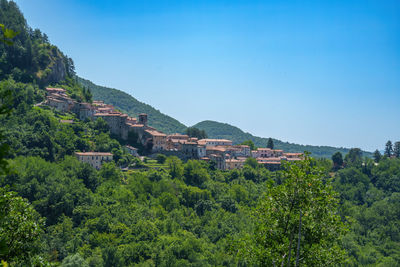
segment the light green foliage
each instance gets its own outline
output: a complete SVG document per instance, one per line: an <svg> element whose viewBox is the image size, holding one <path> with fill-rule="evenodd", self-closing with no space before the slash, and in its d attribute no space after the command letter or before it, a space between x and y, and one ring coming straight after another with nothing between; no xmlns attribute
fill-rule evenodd
<svg viewBox="0 0 400 267"><path fill-rule="evenodd" d="M2 35L0 39L0 41L10 46L14 44L13 43L11 40L12 39L19 34L11 29L6 28L3 24L0 24L1 33Z"/></svg>
<svg viewBox="0 0 400 267"><path fill-rule="evenodd" d="M0 188L0 259L9 262L25 262L29 260L30 255L35 255L39 250L39 241L41 233L42 233L43 221L38 214L26 200L20 197L14 192L10 192L3 188Z"/></svg>
<svg viewBox="0 0 400 267"><path fill-rule="evenodd" d="M254 211L255 227L254 235L236 248L239 256L244 258L248 263L263 266L282 266L295 265L297 246L299 241L299 264L306 266L329 266L343 262L346 253L339 246L340 237L345 233L345 227L339 216L335 214L338 206L337 194L332 189L328 181L323 180L324 174L307 155L304 160L296 163L286 164L282 173L284 177L284 182L278 186L270 184L266 194Z"/></svg>
<svg viewBox="0 0 400 267"><path fill-rule="evenodd" d="M67 257L62 261L61 267L89 267L88 263L78 254L74 254Z"/></svg>
<svg viewBox="0 0 400 267"><path fill-rule="evenodd" d="M169 157L166 161L166 163L169 169L169 172L172 178L178 178L178 179L182 177L184 169L183 168L182 161L178 158L174 156L173 157Z"/></svg>
<svg viewBox="0 0 400 267"><path fill-rule="evenodd" d="M248 145L250 148L250 150L256 150L257 148L252 140L245 140L247 141L243 141L243 142L239 144L242 145Z"/></svg>

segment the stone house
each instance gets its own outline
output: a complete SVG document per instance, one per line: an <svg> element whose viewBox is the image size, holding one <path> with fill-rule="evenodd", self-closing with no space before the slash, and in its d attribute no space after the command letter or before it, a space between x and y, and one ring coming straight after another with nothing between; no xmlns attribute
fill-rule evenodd
<svg viewBox="0 0 400 267"><path fill-rule="evenodd" d="M78 160L84 163L88 163L89 164L94 168L98 170L100 169L104 161L105 162L112 161L113 159L113 155L112 153L100 152L75 152L75 154Z"/></svg>

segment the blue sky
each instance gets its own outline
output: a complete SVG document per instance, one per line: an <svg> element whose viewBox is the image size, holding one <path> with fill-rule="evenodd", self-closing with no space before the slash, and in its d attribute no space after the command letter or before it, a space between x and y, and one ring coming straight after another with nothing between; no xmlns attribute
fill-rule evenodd
<svg viewBox="0 0 400 267"><path fill-rule="evenodd" d="M31 27L40 29L48 35L50 40L75 61L77 74L98 84L123 90L189 126L206 119L230 123L255 135L303 144L357 147L367 150L382 149L387 140L400 141L400 1L345 0L341 1L157 1L149 0L138 1L18 0L17 2Z"/></svg>

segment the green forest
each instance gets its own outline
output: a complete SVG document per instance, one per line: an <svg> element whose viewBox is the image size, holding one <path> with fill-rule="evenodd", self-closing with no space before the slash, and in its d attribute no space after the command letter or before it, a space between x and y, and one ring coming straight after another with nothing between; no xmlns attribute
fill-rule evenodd
<svg viewBox="0 0 400 267"><path fill-rule="evenodd" d="M306 152L303 161L284 165L280 171L270 171L249 157L242 169L223 171L216 169L214 164L195 160L184 162L176 157L158 156L154 159L146 158L142 161L128 154L122 147L127 143L112 136L106 123L102 119L80 121L73 113L61 113L51 108L37 105L45 99L45 86L56 86L65 88L70 96L78 101L91 101L95 90L86 83L78 82L71 59L50 43L46 35L29 27L16 4L12 1L0 0L0 24L5 26L1 28L0 57L0 257L2 266L279 266L400 266L400 142L382 144L385 154L376 151L373 158L357 148L335 153L331 158L313 158ZM113 153L113 162L105 163L99 171L80 161L73 155L75 151L99 151ZM17 35L7 35L5 30L12 30ZM73 118L74 123L62 123Z"/></svg>

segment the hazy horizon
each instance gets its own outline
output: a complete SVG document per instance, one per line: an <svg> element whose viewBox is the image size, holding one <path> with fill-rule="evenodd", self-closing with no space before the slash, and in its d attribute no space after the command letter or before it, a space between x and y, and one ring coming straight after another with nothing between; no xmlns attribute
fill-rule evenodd
<svg viewBox="0 0 400 267"><path fill-rule="evenodd" d="M55 2L21 0L16 1L31 27L38 28L49 36L49 40L75 61L76 74L97 84L122 90L189 126L204 120L212 120L231 124L256 136L271 137L292 143L342 147L359 147L367 151L382 150L387 140L400 141L400 106L397 102L400 98L400 3L396 1L337 1L319 3L311 1L202 1L197 3L177 1L120 1L116 3L104 1L59 1Z"/></svg>

